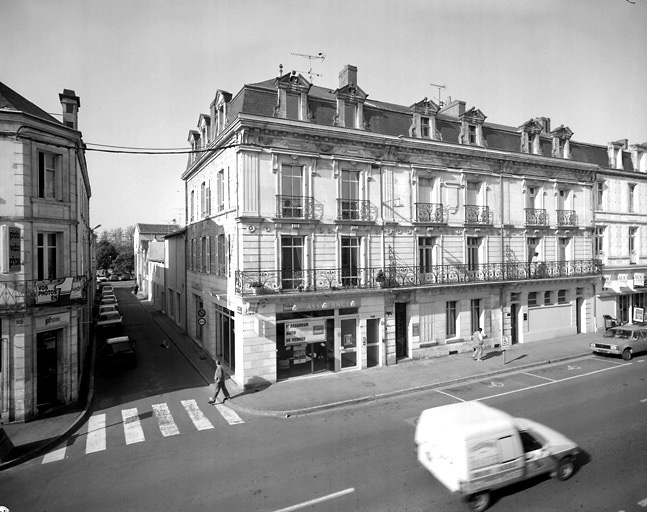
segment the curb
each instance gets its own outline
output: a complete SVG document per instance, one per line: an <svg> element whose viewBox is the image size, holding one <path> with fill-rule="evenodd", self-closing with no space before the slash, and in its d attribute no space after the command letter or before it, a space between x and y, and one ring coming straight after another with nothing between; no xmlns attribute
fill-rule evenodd
<svg viewBox="0 0 647 512"><path fill-rule="evenodd" d="M583 353L547 360L540 361L516 367L513 369L506 369L496 370L481 374L410 388L373 395L370 395L347 400L314 406L290 410L276 411L269 411L259 410L232 403L231 409L242 411L251 414L286 418L295 417L358 404L385 399L448 386L464 382L479 380L488 376L511 374L531 368L548 365L574 359L578 359L590 355L589 351Z"/></svg>
<svg viewBox="0 0 647 512"><path fill-rule="evenodd" d="M95 352L96 348L96 337L93 336L90 352L91 351L90 373L85 407L72 422L68 428L64 430L61 434L55 437L50 441L43 445L14 459L0 463L0 471L19 465L38 456L47 452L77 430L86 420L89 415L90 410L93 400L96 356Z"/></svg>

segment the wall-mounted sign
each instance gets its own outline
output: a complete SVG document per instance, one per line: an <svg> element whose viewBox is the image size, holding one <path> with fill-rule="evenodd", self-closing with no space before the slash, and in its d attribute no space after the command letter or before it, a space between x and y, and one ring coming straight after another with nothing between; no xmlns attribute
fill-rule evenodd
<svg viewBox="0 0 647 512"><path fill-rule="evenodd" d="M21 269L21 229L18 227L2 225L0 231L0 271L4 273L19 272Z"/></svg>
<svg viewBox="0 0 647 512"><path fill-rule="evenodd" d="M60 313L36 318L36 330L49 329L53 329L70 323L70 312Z"/></svg>
<svg viewBox="0 0 647 512"><path fill-rule="evenodd" d="M326 342L326 335L325 320L307 320L303 321L285 323L285 346L294 345L307 343Z"/></svg>
<svg viewBox="0 0 647 512"><path fill-rule="evenodd" d="M633 279L634 285L635 286L644 286L644 274L642 273L634 273Z"/></svg>
<svg viewBox="0 0 647 512"><path fill-rule="evenodd" d="M198 323L200 326L204 326L206 323L206 319L202 317L198 319Z"/></svg>
<svg viewBox="0 0 647 512"><path fill-rule="evenodd" d="M199 317L203 317L207 314L206 313L205 309L201 308L197 310L197 314Z"/></svg>
<svg viewBox="0 0 647 512"><path fill-rule="evenodd" d="M633 322L644 322L644 308L642 308L634 307L633 312Z"/></svg>
<svg viewBox="0 0 647 512"><path fill-rule="evenodd" d="M78 300L83 299L83 294L85 282L85 277L70 277L63 279L37 281L35 290L36 300L36 304L65 305L71 300Z"/></svg>

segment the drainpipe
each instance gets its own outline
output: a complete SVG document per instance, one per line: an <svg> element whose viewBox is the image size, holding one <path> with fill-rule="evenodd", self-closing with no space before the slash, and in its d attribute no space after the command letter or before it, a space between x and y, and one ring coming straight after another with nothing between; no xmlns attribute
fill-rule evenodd
<svg viewBox="0 0 647 512"><path fill-rule="evenodd" d="M502 160L500 170L500 238L501 264L504 265L504 271L507 272L507 263L505 259L504 223L504 196L503 173L506 161ZM505 316L504 307L505 303L504 284L502 283L500 287L500 313L501 317L500 322L501 340L502 342L505 330L504 328Z"/></svg>

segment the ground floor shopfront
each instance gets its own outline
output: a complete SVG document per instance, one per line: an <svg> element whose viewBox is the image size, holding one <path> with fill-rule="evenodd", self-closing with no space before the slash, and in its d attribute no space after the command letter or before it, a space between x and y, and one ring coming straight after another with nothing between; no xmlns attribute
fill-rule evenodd
<svg viewBox="0 0 647 512"><path fill-rule="evenodd" d="M616 324L623 324L647 321L645 310L647 306L647 288L645 284L645 275L647 269L643 267L630 268L605 269L603 282L597 299L596 310L596 321L598 330L606 329Z"/></svg>
<svg viewBox="0 0 647 512"><path fill-rule="evenodd" d="M26 420L55 407L74 402L78 398L79 384L88 343L91 318L86 308L85 307L43 308L32 315L10 314L0 316L1 341L0 360L0 417L3 423Z"/></svg>
<svg viewBox="0 0 647 512"><path fill-rule="evenodd" d="M437 357L471 351L471 334L480 327L485 333L490 346L499 346L504 337L512 343L534 342L577 333L595 331L595 291L599 278L526 281L517 283L462 285L408 289L396 288L335 294L265 295L242 298L194 291L187 303L187 323L191 337L213 358L220 358L237 384L244 387L262 386L282 380L331 372L351 371L396 364L404 360Z"/></svg>

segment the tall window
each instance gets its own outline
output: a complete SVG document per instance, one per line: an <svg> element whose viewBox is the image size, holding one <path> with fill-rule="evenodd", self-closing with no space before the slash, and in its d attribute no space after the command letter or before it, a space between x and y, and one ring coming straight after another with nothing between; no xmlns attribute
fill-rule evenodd
<svg viewBox="0 0 647 512"><path fill-rule="evenodd" d="M38 280L50 280L58 277L58 260L57 237L56 233L38 233L37 238L37 270Z"/></svg>
<svg viewBox="0 0 647 512"><path fill-rule="evenodd" d="M477 270L479 262L479 251L481 239L478 237L467 237L467 263L469 271L473 271Z"/></svg>
<svg viewBox="0 0 647 512"><path fill-rule="evenodd" d="M630 212L635 212L635 189L636 185L634 184L629 184L628 210Z"/></svg>
<svg viewBox="0 0 647 512"><path fill-rule="evenodd" d="M57 183L60 166L60 156L48 153L39 152L39 163L38 186L38 197L50 199L59 199L59 188Z"/></svg>
<svg viewBox="0 0 647 512"><path fill-rule="evenodd" d="M224 169L221 169L217 175L217 205L218 211L223 211L225 206L224 174Z"/></svg>
<svg viewBox="0 0 647 512"><path fill-rule="evenodd" d="M345 286L354 286L358 284L359 258L359 254L360 242L359 238L353 237L342 237L341 242L341 260L342 284Z"/></svg>
<svg viewBox="0 0 647 512"><path fill-rule="evenodd" d="M560 237L559 239L558 250L557 261L567 261L569 258L569 254L570 238Z"/></svg>
<svg viewBox="0 0 647 512"><path fill-rule="evenodd" d="M281 206L281 216L288 217L300 218L304 217L303 204L303 166L281 165L281 193L282 197Z"/></svg>
<svg viewBox="0 0 647 512"><path fill-rule="evenodd" d="M206 190L206 183L202 181L200 189L200 207L201 217L205 217L207 212Z"/></svg>
<svg viewBox="0 0 647 512"><path fill-rule="evenodd" d="M219 234L217 240L217 255L218 271L218 275L225 276L227 271L226 258L226 238L224 234Z"/></svg>
<svg viewBox="0 0 647 512"><path fill-rule="evenodd" d="M195 209L195 192L193 189L190 193L190 213L189 211L190 217L190 222L194 221Z"/></svg>
<svg viewBox="0 0 647 512"><path fill-rule="evenodd" d="M604 210L604 182L596 182L596 209L600 211Z"/></svg>
<svg viewBox="0 0 647 512"><path fill-rule="evenodd" d="M355 104L349 103L345 103L344 107L345 123L345 127L356 128L356 116L357 108Z"/></svg>
<svg viewBox="0 0 647 512"><path fill-rule="evenodd" d="M436 263L434 254L434 250L436 245L436 237L419 237L418 241L419 251L419 271L423 274L431 273L433 271L433 267Z"/></svg>
<svg viewBox="0 0 647 512"><path fill-rule="evenodd" d="M628 238L629 250L630 256L636 249L636 242L637 228L635 227L629 227L629 236Z"/></svg>
<svg viewBox="0 0 647 512"><path fill-rule="evenodd" d="M476 125L474 125L470 124L469 126L468 124L468 140L470 145L476 145L477 143L477 129Z"/></svg>
<svg viewBox="0 0 647 512"><path fill-rule="evenodd" d="M299 95L297 94L287 92L286 95L286 117L289 119L294 119L299 120Z"/></svg>
<svg viewBox="0 0 647 512"><path fill-rule="evenodd" d="M471 299L471 329L473 333L480 327L481 307L481 299Z"/></svg>
<svg viewBox="0 0 647 512"><path fill-rule="evenodd" d="M420 119L421 134L419 135L423 138L430 138L430 121L429 117L423 116Z"/></svg>
<svg viewBox="0 0 647 512"><path fill-rule="evenodd" d="M341 193L341 219L359 219L359 171L342 170L341 177L342 179L341 184L342 188Z"/></svg>
<svg viewBox="0 0 647 512"><path fill-rule="evenodd" d="M595 227L594 247L595 255L598 256L604 253L604 239L605 227Z"/></svg>
<svg viewBox="0 0 647 512"><path fill-rule="evenodd" d="M201 260L201 271L204 272L209 273L211 269L210 252L210 237L201 237L201 254L200 258Z"/></svg>
<svg viewBox="0 0 647 512"><path fill-rule="evenodd" d="M447 337L451 337L456 335L457 315L457 301L446 301L446 333Z"/></svg>
<svg viewBox="0 0 647 512"><path fill-rule="evenodd" d="M303 275L304 265L303 261L304 247L304 237L281 236L282 278L281 280L283 289L298 289L303 283Z"/></svg>

